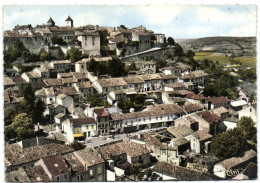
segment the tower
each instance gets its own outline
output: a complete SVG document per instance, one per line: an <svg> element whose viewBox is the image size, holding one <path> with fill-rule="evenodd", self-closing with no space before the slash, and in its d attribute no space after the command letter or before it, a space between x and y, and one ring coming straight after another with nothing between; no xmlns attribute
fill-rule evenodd
<svg viewBox="0 0 260 183"><path fill-rule="evenodd" d="M69 15L68 18L64 21L66 22L66 26L71 27L73 27L73 21Z"/></svg>
<svg viewBox="0 0 260 183"><path fill-rule="evenodd" d="M53 21L51 17L50 18L47 23L48 26L55 26L55 22Z"/></svg>

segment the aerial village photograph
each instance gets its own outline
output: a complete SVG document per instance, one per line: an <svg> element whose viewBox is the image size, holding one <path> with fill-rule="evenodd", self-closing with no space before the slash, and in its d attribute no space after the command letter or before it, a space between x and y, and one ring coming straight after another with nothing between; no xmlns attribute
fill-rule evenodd
<svg viewBox="0 0 260 183"><path fill-rule="evenodd" d="M257 179L257 120L256 59L257 5L176 5L140 4L138 5L3 5L2 10L2 53L3 101L3 159L3 179L7 182L48 182L165 181L198 181L253 180Z"/></svg>

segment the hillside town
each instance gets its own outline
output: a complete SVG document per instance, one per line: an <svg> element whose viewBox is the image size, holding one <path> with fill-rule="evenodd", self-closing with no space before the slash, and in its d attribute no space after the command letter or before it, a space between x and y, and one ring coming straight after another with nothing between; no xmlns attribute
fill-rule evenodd
<svg viewBox="0 0 260 183"><path fill-rule="evenodd" d="M162 33L156 33L143 26L128 28L124 25L109 27L94 25L83 25L75 28L72 16L64 17L64 25L59 27L51 17L43 25L17 25L11 30L4 31L4 129L5 147L4 151L5 175L6 182L50 182L135 181L154 181L175 180L188 181L211 180L251 180L257 178L257 140L256 88L254 83L239 72L210 61L197 61L193 59L195 53L190 50L186 52L172 37L167 37Z"/></svg>

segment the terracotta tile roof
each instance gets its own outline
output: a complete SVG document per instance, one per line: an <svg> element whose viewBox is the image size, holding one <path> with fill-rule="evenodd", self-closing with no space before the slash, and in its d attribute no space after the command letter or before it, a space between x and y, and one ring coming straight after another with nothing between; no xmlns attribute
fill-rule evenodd
<svg viewBox="0 0 260 183"><path fill-rule="evenodd" d="M5 176L5 181L10 182L30 182L30 180L28 176L23 168L18 168L20 169L10 172L6 173Z"/></svg>
<svg viewBox="0 0 260 183"><path fill-rule="evenodd" d="M78 82L76 78L61 78L61 80L63 84L70 83L77 83Z"/></svg>
<svg viewBox="0 0 260 183"><path fill-rule="evenodd" d="M215 108L214 107L213 112L219 114L228 113L229 111L229 110L222 106L221 107Z"/></svg>
<svg viewBox="0 0 260 183"><path fill-rule="evenodd" d="M72 171L73 175L79 175L84 173L87 172L86 168L85 168L75 155L73 153L70 153L66 154L62 156L66 161L69 165Z"/></svg>
<svg viewBox="0 0 260 183"><path fill-rule="evenodd" d="M86 166L89 167L102 163L104 163L104 161L99 155L97 152L94 152L89 149L86 149L86 148L82 150L76 151L73 153L80 161L86 168Z"/></svg>
<svg viewBox="0 0 260 183"><path fill-rule="evenodd" d="M4 85L15 85L15 83L12 79L11 77L6 77L5 75L4 80Z"/></svg>
<svg viewBox="0 0 260 183"><path fill-rule="evenodd" d="M201 130L194 132L192 135L198 139L199 141L210 140L212 137L211 133L210 135L206 130Z"/></svg>
<svg viewBox="0 0 260 183"><path fill-rule="evenodd" d="M217 164L219 164L223 166L224 168L229 169L233 167L237 167L236 166L250 160L256 157L257 155L257 154L254 150L250 149L252 150L249 150L245 152L244 151L244 156L240 157L233 157L222 161Z"/></svg>
<svg viewBox="0 0 260 183"><path fill-rule="evenodd" d="M40 89L47 86L44 82L39 82L41 83L37 83L31 84L31 85L33 89Z"/></svg>
<svg viewBox="0 0 260 183"><path fill-rule="evenodd" d="M188 181L192 181L199 180L203 173L204 172L201 172L189 169L184 167L178 166L173 165L165 162L159 162L161 161L157 162L153 168L153 171L164 174L171 177L178 179L176 180L180 180L184 181L184 180Z"/></svg>
<svg viewBox="0 0 260 183"><path fill-rule="evenodd" d="M10 78L12 79L14 83L19 85L20 84L26 83L26 81L22 78L19 76L15 76Z"/></svg>
<svg viewBox="0 0 260 183"><path fill-rule="evenodd" d="M73 125L74 126L80 126L84 124L95 124L96 122L94 118L90 117L85 117L87 118L80 118L72 119L74 118L70 119L70 121Z"/></svg>
<svg viewBox="0 0 260 183"><path fill-rule="evenodd" d="M107 160L109 159L113 159L113 157L123 154L127 154L128 156L133 157L140 156L144 154L150 153L150 151L142 146L141 144L128 141L124 141L126 142L121 142L114 144L106 146L100 147L98 150L100 154L101 154L103 158Z"/></svg>
<svg viewBox="0 0 260 183"><path fill-rule="evenodd" d="M159 73L163 80L164 79L177 79L178 77L179 76L173 75L167 75L163 73Z"/></svg>
<svg viewBox="0 0 260 183"><path fill-rule="evenodd" d="M143 83L144 81L142 77L136 76L128 76L130 77L125 77L123 78L127 84L132 84Z"/></svg>
<svg viewBox="0 0 260 183"><path fill-rule="evenodd" d="M78 88L84 88L82 89L87 88L93 88L93 87L89 81L87 82L79 82L76 84L80 87Z"/></svg>
<svg viewBox="0 0 260 183"><path fill-rule="evenodd" d="M97 115L99 117L108 117L109 115L106 109L104 108L97 108L95 109L94 110L94 111Z"/></svg>
<svg viewBox="0 0 260 183"><path fill-rule="evenodd" d="M22 148L21 146L17 144L13 144L5 145L5 157L13 166L29 162L38 160L42 158L59 154L63 154L68 153L74 151L73 148L69 147L70 146L54 143L50 143L52 144L47 144L40 146L35 146L23 149Z"/></svg>
<svg viewBox="0 0 260 183"><path fill-rule="evenodd" d="M186 112L190 113L191 112L195 112L201 110L205 109L204 108L204 106L203 105L193 104L187 104L183 106L182 106Z"/></svg>
<svg viewBox="0 0 260 183"><path fill-rule="evenodd" d="M61 155L55 155L57 156L52 156L45 158L43 158L43 161L47 168L51 174L52 176L56 176L68 173L70 173L70 169L69 168L65 162Z"/></svg>
<svg viewBox="0 0 260 183"><path fill-rule="evenodd" d="M50 79L44 79L43 81L46 85L47 86L59 86L63 85L62 80L59 78L52 78Z"/></svg>
<svg viewBox="0 0 260 183"><path fill-rule="evenodd" d="M98 80L99 84L103 87L107 87L120 86L126 86L127 84L123 78L113 78L109 79L102 79Z"/></svg>
<svg viewBox="0 0 260 183"><path fill-rule="evenodd" d="M176 83L167 84L166 87L175 88L187 88L185 84L180 82L174 82Z"/></svg>
<svg viewBox="0 0 260 183"><path fill-rule="evenodd" d="M76 87L64 87L62 88L55 93L60 94L65 94L71 96L79 94L78 93L78 91L74 88Z"/></svg>
<svg viewBox="0 0 260 183"><path fill-rule="evenodd" d="M186 90L177 90L175 91L167 91L169 95L170 94L171 95L172 94L185 96L186 95L194 93L193 92Z"/></svg>
<svg viewBox="0 0 260 183"><path fill-rule="evenodd" d="M202 116L202 118L206 120L208 122L212 124L213 123L217 123L222 122L222 118L215 114L214 114L210 111L203 111L198 113L197 114L201 116Z"/></svg>
<svg viewBox="0 0 260 183"><path fill-rule="evenodd" d="M196 100L203 100L210 99L201 94L189 93L191 94L188 94L184 97L186 98Z"/></svg>
<svg viewBox="0 0 260 183"><path fill-rule="evenodd" d="M148 111L134 112L130 113L116 114L112 114L111 117L113 121L115 121L127 119L131 119L143 117L147 117L163 115L170 114L184 114L185 112L181 107L176 104L159 104L152 106L148 106Z"/></svg>
<svg viewBox="0 0 260 183"><path fill-rule="evenodd" d="M87 77L85 73L75 72L71 72L71 74L72 74L74 78L79 79L87 79Z"/></svg>
<svg viewBox="0 0 260 183"><path fill-rule="evenodd" d="M147 107L149 112L150 112L155 115L172 114L184 114L185 112L179 105L175 104L158 104L156 105L152 105Z"/></svg>
<svg viewBox="0 0 260 183"><path fill-rule="evenodd" d="M193 133L193 129L192 131L188 126L184 125L178 125L180 126L176 126L167 128L167 131L175 137L178 138L184 137Z"/></svg>
<svg viewBox="0 0 260 183"><path fill-rule="evenodd" d="M43 166L37 165L39 166L30 167L25 169L25 170L27 174L30 179L31 182L50 182L51 180L47 174L42 167Z"/></svg>
<svg viewBox="0 0 260 183"><path fill-rule="evenodd" d="M211 103L215 105L217 104L226 103L230 102L231 100L227 98L222 96L223 97L211 98L210 99Z"/></svg>
<svg viewBox="0 0 260 183"><path fill-rule="evenodd" d="M84 110L80 107L76 107L75 109L74 107L74 112L77 114L78 118L86 118L87 117L85 113L84 114Z"/></svg>
<svg viewBox="0 0 260 183"><path fill-rule="evenodd" d="M162 68L165 70L171 70L178 69L176 67L172 66L169 66L167 67Z"/></svg>
<svg viewBox="0 0 260 183"><path fill-rule="evenodd" d="M176 138L171 140L173 141L175 146L180 146L185 144L189 144L190 143L187 139L180 137L181 138Z"/></svg>

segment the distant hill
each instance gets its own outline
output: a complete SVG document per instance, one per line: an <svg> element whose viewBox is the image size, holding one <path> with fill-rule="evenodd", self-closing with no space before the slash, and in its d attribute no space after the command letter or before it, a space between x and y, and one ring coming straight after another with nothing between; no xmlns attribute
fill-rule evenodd
<svg viewBox="0 0 260 183"><path fill-rule="evenodd" d="M181 45L184 49L185 50L191 50L197 52L211 52L228 53L232 53L236 56L250 56L255 57L256 55L256 37L204 37L206 38L190 39L176 39L175 41Z"/></svg>

